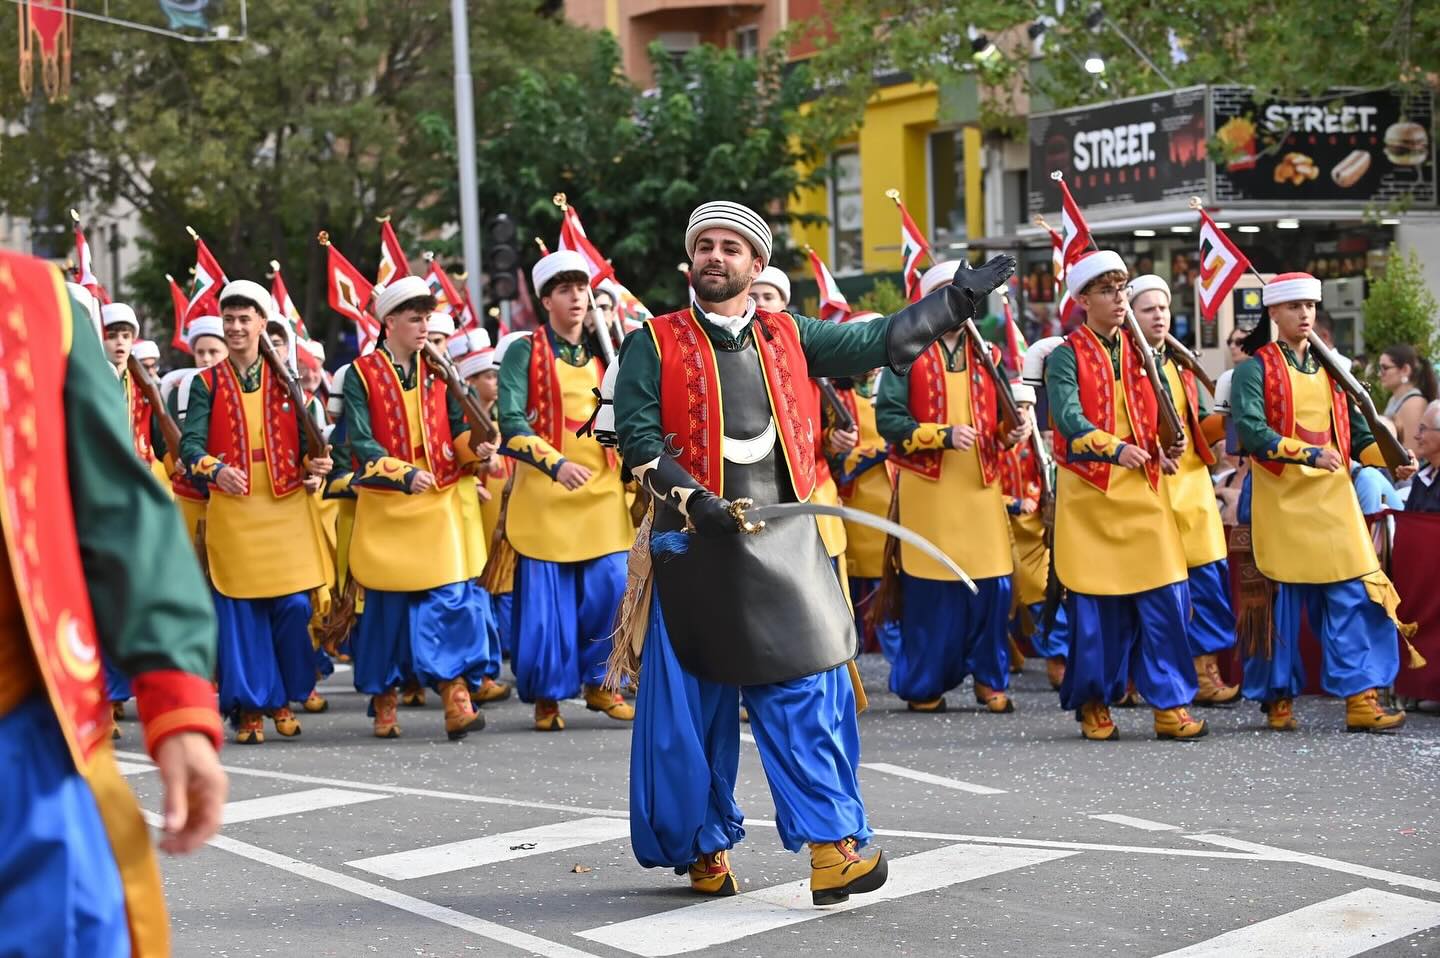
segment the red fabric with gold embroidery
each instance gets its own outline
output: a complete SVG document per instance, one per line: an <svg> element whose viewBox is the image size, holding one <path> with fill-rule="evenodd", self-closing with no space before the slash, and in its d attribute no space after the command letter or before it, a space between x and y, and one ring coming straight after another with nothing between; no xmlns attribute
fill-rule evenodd
<svg viewBox="0 0 1440 958"><path fill-rule="evenodd" d="M829 463L825 456L825 448L823 421L823 416L819 421L822 425L816 432L813 452L814 456L816 473L816 485L820 486L833 478ZM823 410L824 404L818 384L812 378L810 382L814 403L817 410Z"/></svg>
<svg viewBox="0 0 1440 958"><path fill-rule="evenodd" d="M1002 494L1013 499L1038 499L1040 494L1039 476L1033 451L1027 443L1002 451L999 460L999 470Z"/></svg>
<svg viewBox="0 0 1440 958"><path fill-rule="evenodd" d="M680 310L648 321L660 358L661 423L667 451L703 486L718 496L723 492L720 389L711 345L692 310ZM787 315L756 311L752 335L758 349L781 444L798 499L807 500L816 486L816 445L819 428L818 393L809 382L808 367L795 321Z"/></svg>
<svg viewBox="0 0 1440 958"><path fill-rule="evenodd" d="M1075 353L1079 398L1084 416L1101 431L1113 434L1116 427L1114 399L1114 375L1109 353L1094 332L1082 324L1065 339ZM1121 383L1132 430L1131 442L1148 452L1151 458L1144 468L1151 489L1158 491L1160 479L1158 435L1158 405L1142 363L1128 336L1121 332ZM1054 445L1056 461L1102 491L1108 491L1112 463L1088 460L1069 460L1069 436Z"/></svg>
<svg viewBox="0 0 1440 958"><path fill-rule="evenodd" d="M977 435L975 447L978 451L983 482L992 484L1000 473L1000 458L1004 447L997 434L998 403L994 385L978 359L974 342L968 335L963 338L966 368L970 379L971 419ZM909 411L917 423L948 423L949 413L945 362L942 344L937 341L929 347L912 368L909 375ZM939 479L943 460L943 450L923 450L907 456L893 445L889 457L897 465L930 479ZM994 362L1000 363L1000 350L987 344Z"/></svg>
<svg viewBox="0 0 1440 958"><path fill-rule="evenodd" d="M1197 454L1207 466L1214 465L1217 460L1209 444L1205 442L1200 416L1198 386L1195 374L1188 369L1180 369L1180 376L1185 393L1187 421Z"/></svg>
<svg viewBox="0 0 1440 958"><path fill-rule="evenodd" d="M264 402L264 454L274 495L282 497L303 488L298 420L284 387L272 374L268 366L262 363L260 388ZM248 426L246 422L239 380L231 363L224 361L200 373L211 393L211 404L207 451L228 466L242 470L249 482L251 457Z"/></svg>
<svg viewBox="0 0 1440 958"><path fill-rule="evenodd" d="M837 389L835 391L840 400L841 405L846 409L852 421L857 424L857 431L859 427L859 410L853 389ZM854 491L854 479L847 482L841 483L837 480L837 491L842 499L848 499ZM821 459L825 467L824 475L834 477L828 463L823 460L823 449Z"/></svg>
<svg viewBox="0 0 1440 958"><path fill-rule="evenodd" d="M1297 434L1292 389L1285 357L1278 343L1271 342L1261 347L1253 356L1262 365L1265 409L1267 422L1271 429L1284 438L1296 438ZM1326 376L1331 392L1333 438L1343 460L1348 462L1350 458L1350 437L1349 412L1346 397L1338 385L1322 369L1320 374ZM1287 463L1255 458L1255 464L1279 476Z"/></svg>
<svg viewBox="0 0 1440 958"><path fill-rule="evenodd" d="M563 447L564 415L562 390L554 369L555 358L546 327L542 326L532 333L531 340L532 345L528 370L527 417L536 434L558 452Z"/></svg>
<svg viewBox="0 0 1440 958"><path fill-rule="evenodd" d="M149 464L155 461L154 451L150 440L150 426L152 414L152 407L139 385L131 376L127 375L125 379L129 393L129 420L135 452L142 462Z"/></svg>
<svg viewBox="0 0 1440 958"><path fill-rule="evenodd" d="M459 480L460 473L449 422L447 386L427 368L418 371L417 382L422 435L420 444L410 433L403 389L389 353L380 348L355 360L352 369L359 373L365 383L373 436L390 457L414 464L416 447L423 444L427 464L439 488L446 488Z"/></svg>

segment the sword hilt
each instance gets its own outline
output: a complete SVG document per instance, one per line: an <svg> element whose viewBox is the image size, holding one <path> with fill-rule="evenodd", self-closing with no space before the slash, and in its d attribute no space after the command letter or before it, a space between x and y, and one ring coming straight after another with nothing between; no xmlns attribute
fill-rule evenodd
<svg viewBox="0 0 1440 958"><path fill-rule="evenodd" d="M746 510L755 504L751 498L739 498L731 502L729 506L730 515L734 518L741 532L747 534L754 534L764 529L766 524L764 520L753 524L746 516Z"/></svg>

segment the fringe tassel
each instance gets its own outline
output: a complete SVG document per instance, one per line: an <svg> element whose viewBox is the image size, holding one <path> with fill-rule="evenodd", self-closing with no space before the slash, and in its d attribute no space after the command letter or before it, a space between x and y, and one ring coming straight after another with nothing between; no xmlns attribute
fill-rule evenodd
<svg viewBox="0 0 1440 958"><path fill-rule="evenodd" d="M627 559L627 585L614 620L614 629L610 637L612 644L602 688L616 693L627 681L634 687L638 682L641 655L649 621L653 583L650 538L654 509L651 503L641 523Z"/></svg>
<svg viewBox="0 0 1440 958"><path fill-rule="evenodd" d="M514 575L517 562L517 554L509 542L506 533L508 510L511 499L511 494L518 472L517 468L508 478L502 492L502 501L499 516L489 544L486 563L479 577L480 584L492 595L504 594L513 590Z"/></svg>
<svg viewBox="0 0 1440 958"><path fill-rule="evenodd" d="M1401 639L1407 650L1407 667L1411 669L1420 669L1425 667L1428 663L1411 641L1418 631L1418 623L1406 623L1401 620L1399 614L1400 597L1393 584L1384 571L1378 570L1362 578L1368 597L1374 603L1381 606L1397 628Z"/></svg>
<svg viewBox="0 0 1440 958"><path fill-rule="evenodd" d="M318 647L324 649L329 655L336 655L339 644L343 642L352 629L362 606L361 588L354 579L350 577L338 601L328 602L328 612L312 629L312 637Z"/></svg>
<svg viewBox="0 0 1440 958"><path fill-rule="evenodd" d="M903 611L902 591L900 577L900 541L892 536L887 536L883 552L881 583L875 592L866 612L864 621L869 630L878 630L887 622L900 621ZM892 485L892 494L886 516L891 522L899 522L898 482Z"/></svg>
<svg viewBox="0 0 1440 958"><path fill-rule="evenodd" d="M1237 525L1230 530L1228 545L1231 560L1236 569L1237 590L1235 595L1236 631L1237 642L1244 656L1269 660L1273 654L1273 615L1274 583L1261 573L1254 561L1251 527L1247 525Z"/></svg>

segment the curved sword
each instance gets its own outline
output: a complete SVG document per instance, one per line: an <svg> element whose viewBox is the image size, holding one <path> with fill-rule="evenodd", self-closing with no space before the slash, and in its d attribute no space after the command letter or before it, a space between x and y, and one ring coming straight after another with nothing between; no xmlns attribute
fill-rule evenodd
<svg viewBox="0 0 1440 958"><path fill-rule="evenodd" d="M947 555L931 542L912 530L879 516L844 506L801 502L754 506L748 504L735 510L742 529L747 532L759 532L767 519L799 515L826 515L874 528L913 546L941 564L964 583L973 594L978 594L978 588L972 579ZM742 499L731 505L738 506Z"/></svg>

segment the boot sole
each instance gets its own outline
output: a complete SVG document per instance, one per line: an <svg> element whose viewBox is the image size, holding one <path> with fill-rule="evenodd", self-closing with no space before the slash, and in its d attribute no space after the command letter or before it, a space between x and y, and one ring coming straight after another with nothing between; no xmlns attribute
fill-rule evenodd
<svg viewBox="0 0 1440 958"><path fill-rule="evenodd" d="M824 906L838 904L847 901L851 894L860 894L876 891L886 883L888 876L888 863L882 850L878 855L876 866L867 873L844 886L838 888L821 890L812 892L812 903L817 906Z"/></svg>
<svg viewBox="0 0 1440 958"><path fill-rule="evenodd" d="M447 729L447 736L452 741L457 741L463 738L470 732L477 732L483 730L485 726L485 721L484 717L481 713L476 712L473 720L465 726L457 730L451 730Z"/></svg>
<svg viewBox="0 0 1440 958"><path fill-rule="evenodd" d="M1097 742L1108 742L1117 741L1121 738L1117 728L1111 734L1105 737L1095 737L1087 735L1082 731L1082 739L1086 741Z"/></svg>
<svg viewBox="0 0 1440 958"><path fill-rule="evenodd" d="M714 890L699 888L692 881L691 891L695 894L707 897L732 897L738 895L739 891L738 882L733 874L726 875L727 880Z"/></svg>
<svg viewBox="0 0 1440 958"><path fill-rule="evenodd" d="M374 737L382 739L395 739L399 738L401 733L398 727L391 727L391 728L382 733L383 732L373 732Z"/></svg>
<svg viewBox="0 0 1440 958"><path fill-rule="evenodd" d="M1404 720L1395 724L1382 727L1358 726L1353 726L1347 725L1346 729L1347 733L1385 733L1395 731L1404 726Z"/></svg>
<svg viewBox="0 0 1440 958"><path fill-rule="evenodd" d="M312 714L320 714L328 711L329 706L328 701L322 706L317 708L312 708L308 706L302 706L307 713Z"/></svg>
<svg viewBox="0 0 1440 958"><path fill-rule="evenodd" d="M1208 735L1208 725L1203 725L1201 730L1191 735L1181 735L1177 733L1166 733L1156 732L1156 740L1188 741L1201 738Z"/></svg>

